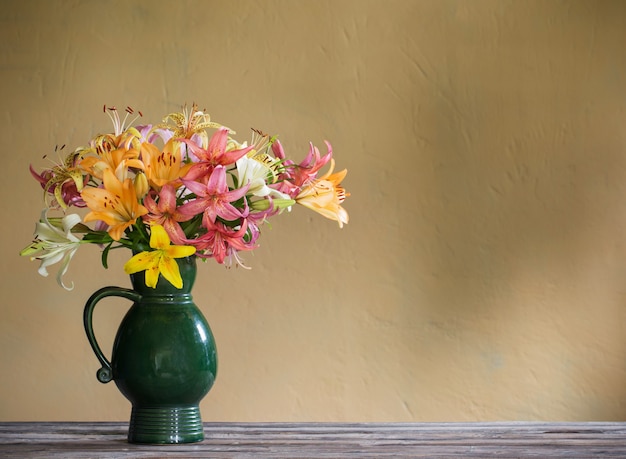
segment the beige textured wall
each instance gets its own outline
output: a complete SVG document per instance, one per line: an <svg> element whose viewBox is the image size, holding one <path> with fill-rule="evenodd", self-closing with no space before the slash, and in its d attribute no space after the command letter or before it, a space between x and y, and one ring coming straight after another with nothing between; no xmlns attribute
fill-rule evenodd
<svg viewBox="0 0 626 459"><path fill-rule="evenodd" d="M136 107L151 121L194 100L207 109L214 119L244 133L250 126L277 133L293 156L304 156L310 139L321 146L326 138L333 143L339 167L348 167L350 225L343 229L300 208L277 219L263 233L260 249L247 259L253 271L225 270L213 264L202 267L195 297L212 326L221 358L217 384L201 404L204 420L385 421L560 420L626 420L626 1L364 1L23 1L5 2L0 10L0 54L3 229L0 316L0 420L127 420L131 409L113 384L101 385L94 376L98 366L82 330L82 305L92 292L105 284L129 285L121 270L124 254L116 255L105 272L95 246L80 249L67 275L77 286L70 294L36 273L37 264L17 256L29 241L42 205L40 191L26 169L60 144L77 145L110 126L101 111L102 104ZM127 303L111 301L96 311L96 332L107 351Z"/></svg>

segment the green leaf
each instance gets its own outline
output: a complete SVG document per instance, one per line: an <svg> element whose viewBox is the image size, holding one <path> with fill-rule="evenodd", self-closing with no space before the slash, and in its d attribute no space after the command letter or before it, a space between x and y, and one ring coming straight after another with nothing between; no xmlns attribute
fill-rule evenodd
<svg viewBox="0 0 626 459"><path fill-rule="evenodd" d="M103 249L102 254L102 264L105 269L108 269L108 255L110 250L111 250L113 242L111 242Z"/></svg>
<svg viewBox="0 0 626 459"><path fill-rule="evenodd" d="M83 236L82 240L86 242L98 244L104 244L111 243L114 241L107 232L103 231L92 231Z"/></svg>

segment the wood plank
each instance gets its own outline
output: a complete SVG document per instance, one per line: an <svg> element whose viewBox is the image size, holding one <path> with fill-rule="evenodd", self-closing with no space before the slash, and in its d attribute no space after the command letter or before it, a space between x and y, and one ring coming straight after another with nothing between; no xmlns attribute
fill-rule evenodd
<svg viewBox="0 0 626 459"><path fill-rule="evenodd" d="M597 457L626 457L626 423L394 423L390 424L284 423L205 423L205 441L196 444L159 446L153 445L131 445L126 442L127 423L39 423L0 423L0 458L51 458L172 458L179 457L243 458L361 458L409 457L414 458L462 457L469 458L548 457L568 458Z"/></svg>

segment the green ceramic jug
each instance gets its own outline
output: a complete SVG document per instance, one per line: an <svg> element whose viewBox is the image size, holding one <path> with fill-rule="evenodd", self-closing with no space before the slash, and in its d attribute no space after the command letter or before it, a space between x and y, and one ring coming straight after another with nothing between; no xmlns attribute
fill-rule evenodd
<svg viewBox="0 0 626 459"><path fill-rule="evenodd" d="M193 301L191 291L196 275L196 257L190 257L178 260L184 287L179 290L161 276L155 288L146 287L143 272L131 275L132 289L116 287L105 287L94 293L86 303L84 311L84 324L87 337L95 354L102 366L97 373L98 380L103 383L114 380L119 389L132 405L128 436L128 441L132 443L189 443L203 440L204 435L199 403L213 385L217 371L217 354L214 339L208 323ZM111 362L104 356L95 337L92 324L93 311L97 303L104 298L114 296L121 297L134 302L120 324L113 346Z"/></svg>

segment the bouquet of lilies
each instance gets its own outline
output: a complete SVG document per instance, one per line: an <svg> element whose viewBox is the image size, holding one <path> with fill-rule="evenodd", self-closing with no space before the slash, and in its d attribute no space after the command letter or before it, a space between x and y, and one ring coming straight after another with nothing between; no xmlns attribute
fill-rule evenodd
<svg viewBox="0 0 626 459"><path fill-rule="evenodd" d="M202 259L214 258L220 264L245 266L239 253L256 248L262 223L298 203L338 222L341 228L348 220L348 214L341 205L348 194L340 184L348 171L333 172L332 146L326 141L327 152L323 157L313 143L302 161L298 164L287 158L278 139L253 129L251 141L240 143L233 136L235 132L211 120L208 114L194 106L169 114L158 124L134 124L143 115L127 107L123 120L114 107L103 107L114 125L114 132L97 135L87 144L66 155L60 163L38 173L31 166L29 170L44 190L45 207L37 224L33 242L20 253L40 262L39 274L47 277L49 266L61 262L56 281L65 288L72 289L62 281L72 257L83 243L97 244L102 250L102 263L106 269L109 250L122 247L131 249L132 256L123 267L127 274L145 271L146 285L155 288L160 275L179 289L183 285L176 259L194 255ZM318 177L319 170L327 164L330 170ZM82 214L72 213L71 209L83 209Z"/></svg>

